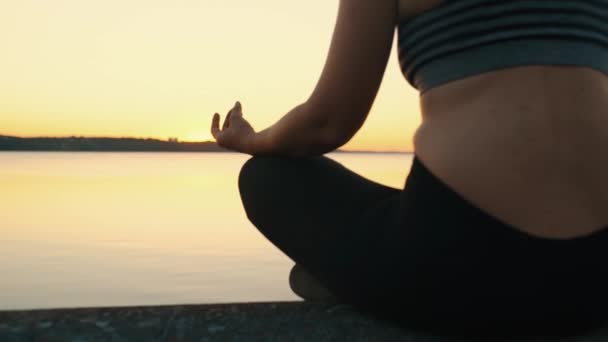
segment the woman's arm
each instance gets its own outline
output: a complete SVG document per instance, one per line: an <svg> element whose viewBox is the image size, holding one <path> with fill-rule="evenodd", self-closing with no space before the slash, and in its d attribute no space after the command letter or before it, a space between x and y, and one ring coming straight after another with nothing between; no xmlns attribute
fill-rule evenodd
<svg viewBox="0 0 608 342"><path fill-rule="evenodd" d="M389 57L397 19L397 0L341 0L338 17L331 45L323 72L312 94L306 102L296 107L275 124L263 131L254 134L248 131L232 134L222 134L233 126L242 128L244 124L240 107L235 106L231 112L237 113L226 118L223 131L219 130L219 115L214 116L214 135L220 145L254 155L270 155L299 156L320 155L338 148L350 140L363 124L377 94Z"/></svg>

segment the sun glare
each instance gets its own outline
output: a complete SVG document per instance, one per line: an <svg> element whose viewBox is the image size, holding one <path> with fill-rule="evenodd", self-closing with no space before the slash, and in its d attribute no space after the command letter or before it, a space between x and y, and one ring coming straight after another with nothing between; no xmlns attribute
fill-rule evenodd
<svg viewBox="0 0 608 342"><path fill-rule="evenodd" d="M182 141L193 142L210 141L214 141L214 140L210 133L204 132L193 132L191 133L186 134L182 137L180 137L181 142Z"/></svg>

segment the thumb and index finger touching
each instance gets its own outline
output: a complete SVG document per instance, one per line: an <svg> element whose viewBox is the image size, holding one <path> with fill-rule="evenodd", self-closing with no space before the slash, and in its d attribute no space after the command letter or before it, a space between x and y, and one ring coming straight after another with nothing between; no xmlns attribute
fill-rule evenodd
<svg viewBox="0 0 608 342"><path fill-rule="evenodd" d="M217 141L221 135L222 131L229 127L232 117L243 117L241 102L237 101L232 109L227 114L221 129L220 128L220 117L219 113L215 113L212 119L211 132L213 136Z"/></svg>

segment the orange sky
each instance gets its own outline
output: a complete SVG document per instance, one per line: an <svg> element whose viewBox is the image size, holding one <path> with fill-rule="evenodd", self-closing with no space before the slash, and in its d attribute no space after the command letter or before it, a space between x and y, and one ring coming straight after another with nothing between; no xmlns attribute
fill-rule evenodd
<svg viewBox="0 0 608 342"><path fill-rule="evenodd" d="M48 135L123 136L166 138L176 137L182 140L210 140L209 123L214 112L225 113L237 99L243 103L245 115L257 130L265 128L308 97L318 78L325 60L337 11L338 0L313 0L297 3L275 0L231 0L107 0L103 1L79 0L20 0L0 2L0 134L28 136ZM364 127L345 148L351 149L411 151L412 136L420 121L417 94L402 78L394 50L386 76L375 105Z"/></svg>

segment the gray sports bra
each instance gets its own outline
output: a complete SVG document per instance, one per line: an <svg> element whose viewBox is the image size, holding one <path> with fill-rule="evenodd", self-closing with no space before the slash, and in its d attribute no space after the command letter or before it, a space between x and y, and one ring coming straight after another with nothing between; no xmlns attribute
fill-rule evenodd
<svg viewBox="0 0 608 342"><path fill-rule="evenodd" d="M524 65L567 65L586 66L608 74L608 0L448 0L438 7L399 24L399 57L402 70L409 83L422 92L445 83L488 71Z"/></svg>

